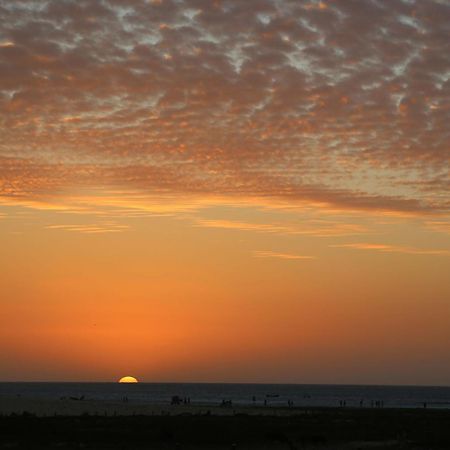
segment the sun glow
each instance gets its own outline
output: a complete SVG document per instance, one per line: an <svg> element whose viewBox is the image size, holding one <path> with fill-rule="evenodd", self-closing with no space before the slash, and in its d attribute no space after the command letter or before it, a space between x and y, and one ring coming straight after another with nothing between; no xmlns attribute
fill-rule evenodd
<svg viewBox="0 0 450 450"><path fill-rule="evenodd" d="M138 383L138 381L135 377L129 376L124 376L126 377L122 377L119 381L119 383Z"/></svg>

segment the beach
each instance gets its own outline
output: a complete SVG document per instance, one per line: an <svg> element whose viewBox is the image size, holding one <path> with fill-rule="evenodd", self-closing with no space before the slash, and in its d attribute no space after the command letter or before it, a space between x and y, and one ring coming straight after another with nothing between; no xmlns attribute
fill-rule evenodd
<svg viewBox="0 0 450 450"><path fill-rule="evenodd" d="M240 407L201 405L157 405L128 402L112 402L63 399L2 398L0 402L0 448L31 449L57 448L62 449L84 448L89 449L249 449L414 449L450 449L450 410L425 409L339 408Z"/></svg>
<svg viewBox="0 0 450 450"><path fill-rule="evenodd" d="M142 415L146 416L159 415L176 415L185 414L198 415L209 414L219 416L232 416L238 414L263 415L274 415L288 416L293 414L294 409L285 407L271 407L238 405L234 406L226 406L203 404L176 405L148 403L140 401L114 401L64 398L59 400L44 398L4 397L0 399L0 415L17 415L30 414L38 417L63 416L97 415L102 416L131 416Z"/></svg>

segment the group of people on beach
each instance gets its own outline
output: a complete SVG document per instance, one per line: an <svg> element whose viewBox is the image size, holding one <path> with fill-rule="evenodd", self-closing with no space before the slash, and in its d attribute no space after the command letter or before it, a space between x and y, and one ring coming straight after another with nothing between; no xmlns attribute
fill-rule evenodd
<svg viewBox="0 0 450 450"><path fill-rule="evenodd" d="M181 397L177 395L171 397L171 405L190 405L191 401L190 397Z"/></svg>
<svg viewBox="0 0 450 450"><path fill-rule="evenodd" d="M183 397L176 395L172 396L170 404L173 405L191 405L191 397ZM370 408L384 408L384 400L370 400ZM234 405L231 399L222 399L219 406L226 407L230 407ZM339 402L339 407L343 408L347 407L347 400L341 399ZM287 403L288 408L294 408L294 401L288 398ZM362 408L367 404L363 398L359 402L359 407ZM263 399L263 406L269 406L269 403L267 399ZM252 402L254 406L257 401L256 396L252 396ZM125 397L121 400L124 402L128 402L128 398ZM424 408L426 408L428 404L424 403ZM311 398L309 394L308 397L305 396L305 398Z"/></svg>
<svg viewBox="0 0 450 450"><path fill-rule="evenodd" d="M375 400L377 401L371 400L371 408L383 408L384 406L384 401L382 400ZM341 407L345 407L348 405L347 404L346 400L339 400L339 406ZM364 407L364 399L361 399L359 403L359 407Z"/></svg>
<svg viewBox="0 0 450 450"><path fill-rule="evenodd" d="M374 401L372 399L371 403L371 407L382 408L384 407L384 402L385 401L381 400Z"/></svg>

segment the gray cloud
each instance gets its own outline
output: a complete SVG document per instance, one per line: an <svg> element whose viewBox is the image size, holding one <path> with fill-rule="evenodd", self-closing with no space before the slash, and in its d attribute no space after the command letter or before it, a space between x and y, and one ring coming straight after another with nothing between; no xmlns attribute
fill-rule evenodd
<svg viewBox="0 0 450 450"><path fill-rule="evenodd" d="M2 131L0 146L0 188L3 196L36 196L75 185L114 184L151 191L163 190L187 193L242 195L318 201L337 207L420 212L445 212L450 208L442 186L448 186L450 123L450 4L443 1L364 0L326 1L262 0L230 1L220 0L62 1L0 1L0 124Z"/></svg>

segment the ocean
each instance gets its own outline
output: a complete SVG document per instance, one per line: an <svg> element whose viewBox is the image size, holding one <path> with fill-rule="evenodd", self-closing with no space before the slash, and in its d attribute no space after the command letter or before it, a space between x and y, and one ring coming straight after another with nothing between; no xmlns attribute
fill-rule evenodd
<svg viewBox="0 0 450 450"><path fill-rule="evenodd" d="M116 383L62 383L50 382L46 383L28 382L2 382L0 386L0 398L20 397L38 399L55 399L75 397L83 397L87 400L112 401L120 401L126 396L130 402L168 405L173 397L190 398L192 405L218 405L224 400L230 400L237 405L249 405L286 406L290 400L297 407L335 407L344 405L348 407L420 408L450 408L450 387L385 386L341 385L308 385L262 384L155 383L122 384Z"/></svg>

